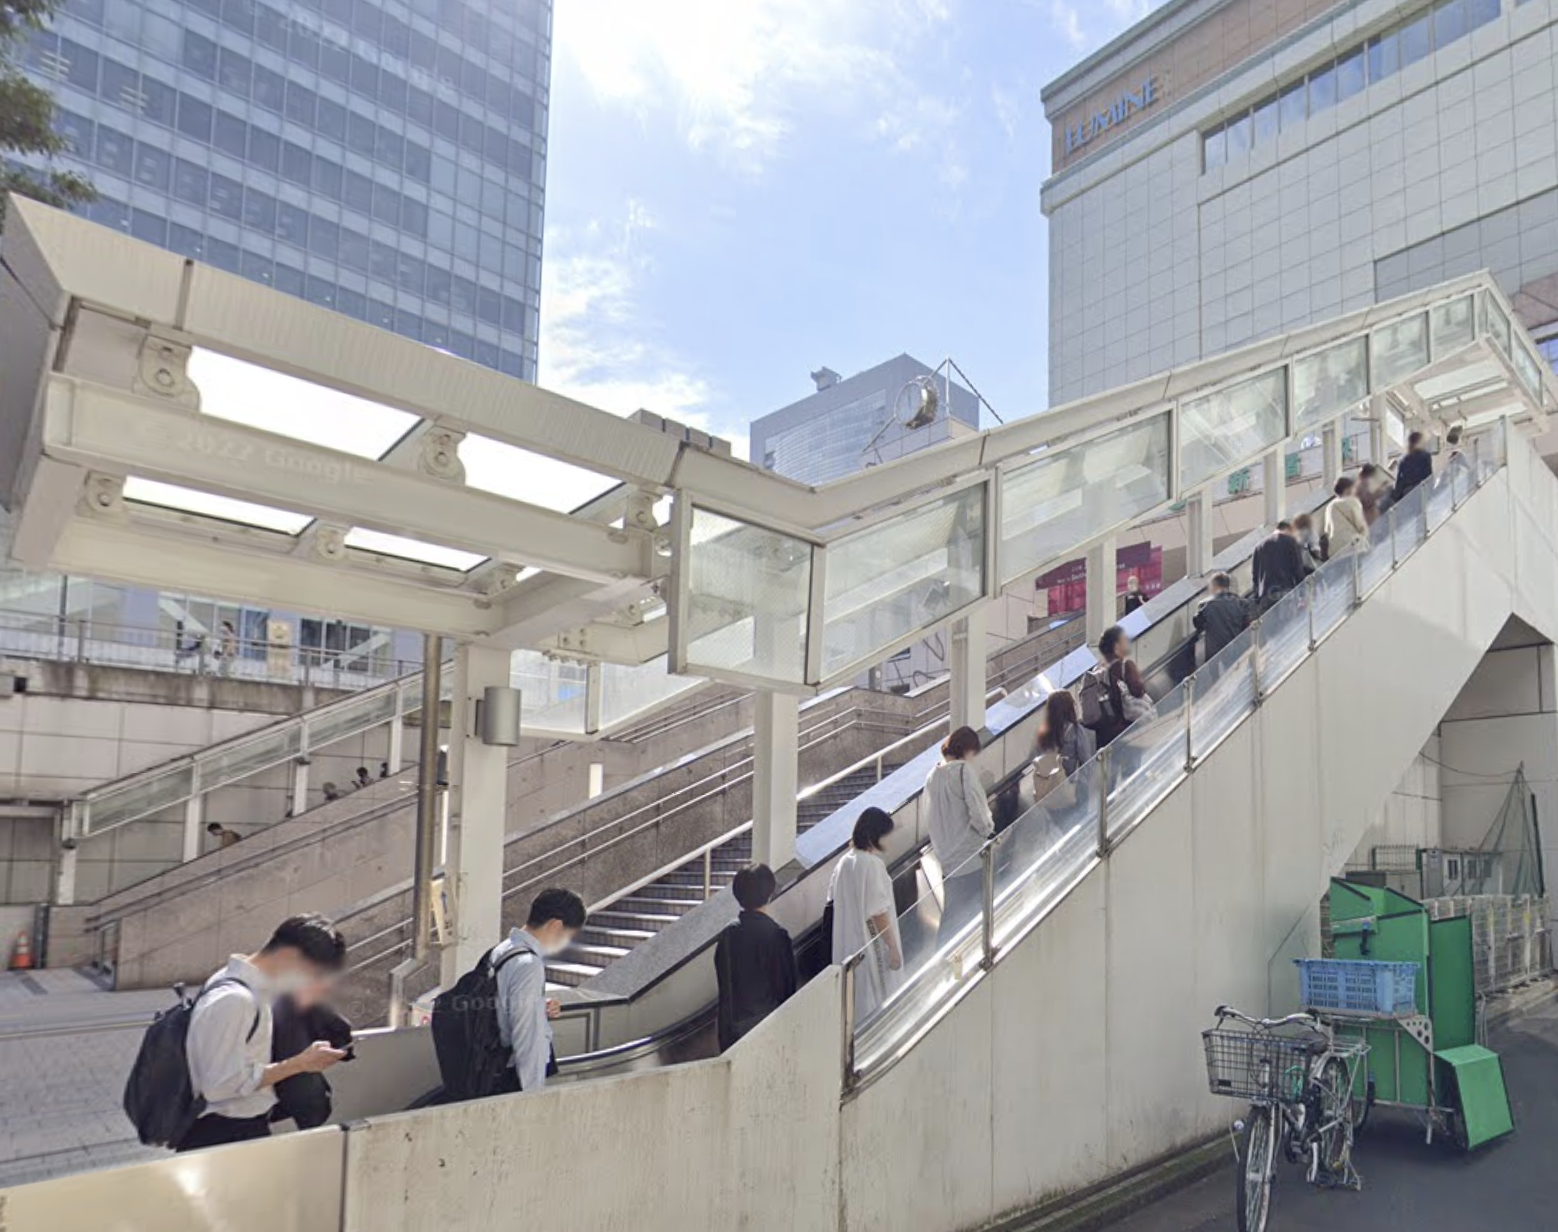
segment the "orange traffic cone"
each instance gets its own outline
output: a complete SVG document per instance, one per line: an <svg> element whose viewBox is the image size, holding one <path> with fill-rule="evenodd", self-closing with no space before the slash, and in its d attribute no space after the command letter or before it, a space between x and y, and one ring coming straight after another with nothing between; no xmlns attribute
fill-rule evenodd
<svg viewBox="0 0 1558 1232"><path fill-rule="evenodd" d="M30 970L33 966L29 933L24 929L18 935L11 957L10 970Z"/></svg>

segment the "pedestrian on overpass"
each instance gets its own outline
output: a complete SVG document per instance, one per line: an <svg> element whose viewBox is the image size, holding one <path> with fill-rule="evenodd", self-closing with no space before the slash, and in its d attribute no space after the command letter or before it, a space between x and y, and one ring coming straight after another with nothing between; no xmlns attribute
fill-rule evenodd
<svg viewBox="0 0 1558 1232"><path fill-rule="evenodd" d="M1334 487L1334 498L1327 507L1325 523L1331 558L1335 558L1348 551L1361 542L1366 548L1368 541L1368 522L1360 499L1356 494L1356 482L1348 476L1338 478Z"/></svg>
<svg viewBox="0 0 1558 1232"><path fill-rule="evenodd" d="M1250 626L1252 618L1249 606L1245 599L1235 594L1232 589L1232 579L1226 571L1213 574L1210 585L1211 595L1193 618L1194 627L1204 643L1204 664L1211 665L1218 654Z"/></svg>
<svg viewBox="0 0 1558 1232"><path fill-rule="evenodd" d="M944 891L939 936L945 940L982 911L983 881L980 851L995 832L993 818L974 763L981 749L980 736L967 725L952 732L942 746L942 761L930 771L925 790L930 841L941 870Z"/></svg>
<svg viewBox="0 0 1558 1232"><path fill-rule="evenodd" d="M1398 461L1393 499L1398 504L1416 487L1432 476L1433 456L1427 447L1425 435L1420 431L1413 431L1408 437L1408 452Z"/></svg>
<svg viewBox="0 0 1558 1232"><path fill-rule="evenodd" d="M892 880L882 853L884 841L894 828L893 818L881 808L871 807L864 809L854 826L850 847L840 859L832 875L828 898L833 908L832 962L841 965L857 954L863 954L855 973L855 1009L857 1025L865 1023L902 980L903 954Z"/></svg>
<svg viewBox="0 0 1558 1232"><path fill-rule="evenodd" d="M323 1073L345 1057L345 1052L317 1039L287 1060L272 1061L273 1035L272 1002L278 997L329 981L345 966L346 942L331 922L319 915L298 915L283 921L260 952L235 956L206 982L192 1012L185 1047L193 1094L204 1101L204 1111L175 1148L181 1152L269 1136L277 1085L299 1074Z"/></svg>
<svg viewBox="0 0 1558 1232"><path fill-rule="evenodd" d="M1303 585L1305 577L1312 571L1305 563L1304 555L1291 522L1284 520L1278 523L1274 532L1258 545L1252 559L1253 578L1258 604L1262 613L1273 606L1288 592Z"/></svg>
<svg viewBox="0 0 1558 1232"><path fill-rule="evenodd" d="M546 997L545 961L563 954L587 919L584 901L572 891L554 888L543 891L533 900L525 926L513 929L508 937L491 951L490 961L497 974L497 1014L500 1043L511 1051L511 1063L505 1068L496 1093L533 1092L544 1089L546 1079L556 1073L551 1023L562 1011L558 1001Z"/></svg>
<svg viewBox="0 0 1558 1232"><path fill-rule="evenodd" d="M718 936L714 957L718 986L717 1028L720 1051L726 1051L796 992L798 981L794 947L789 933L768 915L768 906L776 890L776 876L766 864L757 864L737 871L731 889L740 909L739 917Z"/></svg>

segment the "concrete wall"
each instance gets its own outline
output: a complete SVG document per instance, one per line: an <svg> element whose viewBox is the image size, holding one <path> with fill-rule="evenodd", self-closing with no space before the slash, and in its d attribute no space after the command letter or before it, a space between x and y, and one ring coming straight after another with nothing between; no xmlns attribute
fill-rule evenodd
<svg viewBox="0 0 1558 1232"><path fill-rule="evenodd" d="M845 1105L843 1126L845 1229L967 1230L1141 1164L1224 1128L1236 1109L1207 1095L1198 1034L1220 1001L1257 1011L1292 1009L1297 990L1290 959L1319 953L1318 905L1326 884L1372 825L1524 593L1514 567L1540 564L1509 541L1509 503L1497 486L1476 498L1327 641L1028 937L897 1065ZM1547 588L1540 622L1558 629L1558 560L1550 546L1532 585ZM1378 699L1376 708L1360 725L1357 697ZM1401 663L1433 665L1404 673Z"/></svg>
<svg viewBox="0 0 1558 1232"><path fill-rule="evenodd" d="M805 987L786 1007L719 1059L585 1083L555 1085L541 1094L503 1097L424 1112L370 1119L347 1133L346 1232L402 1232L448 1226L467 1232L505 1232L521 1224L554 1222L594 1232L670 1232L722 1228L793 1232L821 1232L839 1227L839 992L837 972L829 971Z"/></svg>
<svg viewBox="0 0 1558 1232"><path fill-rule="evenodd" d="M1553 645L1537 642L1531 630L1513 631L1510 640L1525 643L1490 653L1463 690L1440 729L1444 768L1444 846L1463 849L1479 847L1498 817L1516 769L1524 768L1542 829L1544 867L1558 869L1558 713L1558 666Z"/></svg>
<svg viewBox="0 0 1558 1232"><path fill-rule="evenodd" d="M1360 841L1347 865L1349 870L1383 870L1391 873L1389 884L1395 889L1415 898L1421 895L1420 879L1414 868L1415 855L1405 849L1441 847L1443 828L1440 765L1440 737L1436 734L1431 736Z"/></svg>
<svg viewBox="0 0 1558 1232"><path fill-rule="evenodd" d="M1402 0L1364 0L1336 7L1314 32L1255 57L1200 92L1166 100L1131 136L1048 181L1043 194L1050 225L1050 395L1054 404L1119 385L1463 273L1489 267L1509 293L1558 271L1558 130L1555 107L1553 0L1505 0L1503 17L1219 168L1202 171L1201 133L1238 108L1251 106L1328 55L1358 44L1360 30L1410 9Z"/></svg>

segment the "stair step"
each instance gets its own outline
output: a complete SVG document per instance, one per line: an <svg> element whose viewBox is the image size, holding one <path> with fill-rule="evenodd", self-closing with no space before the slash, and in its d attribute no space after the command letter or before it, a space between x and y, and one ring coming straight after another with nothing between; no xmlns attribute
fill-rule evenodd
<svg viewBox="0 0 1558 1232"><path fill-rule="evenodd" d="M630 949L656 935L656 930L632 927L596 927L593 923L579 932L577 939L578 943L584 945L601 945L616 946ZM640 917L628 917L635 919Z"/></svg>
<svg viewBox="0 0 1558 1232"><path fill-rule="evenodd" d="M704 873L701 867L688 870L678 870L659 879L652 884L656 886L666 885L695 888L701 892L704 884ZM736 870L724 871L717 868L711 871L710 880L713 888L717 889L729 884L735 878Z"/></svg>
<svg viewBox="0 0 1558 1232"><path fill-rule="evenodd" d="M603 968L564 961L549 961L547 965L547 973L550 980L566 987L577 987L600 973Z"/></svg>
<svg viewBox="0 0 1558 1232"><path fill-rule="evenodd" d="M590 923L604 930L624 929L634 931L643 931L651 935L676 921L680 914L642 912L624 909L620 901L591 916Z"/></svg>
<svg viewBox="0 0 1558 1232"><path fill-rule="evenodd" d="M675 883L663 878L645 887L640 892L652 897L675 900L685 900L699 903L704 899L701 877L696 885Z"/></svg>
<svg viewBox="0 0 1558 1232"><path fill-rule="evenodd" d="M657 897L644 897L635 895L618 901L612 905L618 911L636 914L681 916L702 904L702 899L684 899Z"/></svg>
<svg viewBox="0 0 1558 1232"><path fill-rule="evenodd" d="M593 944L581 944L576 942L568 947L563 956L564 963L575 963L581 965L593 965L601 969L630 952L630 947Z"/></svg>

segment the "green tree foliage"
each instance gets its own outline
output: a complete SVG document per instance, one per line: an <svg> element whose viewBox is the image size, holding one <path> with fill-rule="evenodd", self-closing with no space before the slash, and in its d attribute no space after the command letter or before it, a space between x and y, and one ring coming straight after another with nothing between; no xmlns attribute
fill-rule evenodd
<svg viewBox="0 0 1558 1232"><path fill-rule="evenodd" d="M32 31L42 27L61 6L64 0L0 0L0 158L16 153L52 157L64 151L67 141L54 129L55 107L51 94L25 78L17 62L24 42ZM22 170L0 163L0 223L6 196L14 193L58 206L67 206L91 200L96 195L88 181L74 172Z"/></svg>

